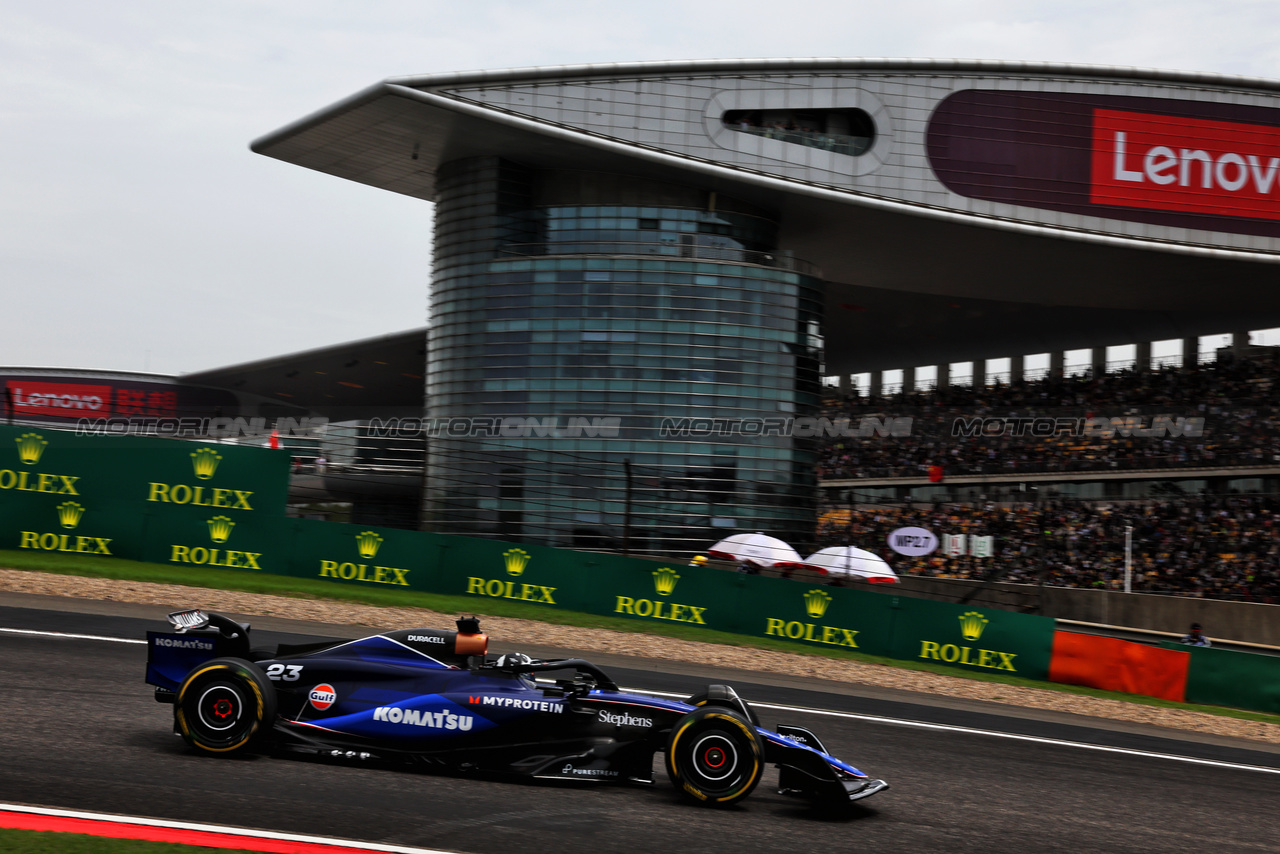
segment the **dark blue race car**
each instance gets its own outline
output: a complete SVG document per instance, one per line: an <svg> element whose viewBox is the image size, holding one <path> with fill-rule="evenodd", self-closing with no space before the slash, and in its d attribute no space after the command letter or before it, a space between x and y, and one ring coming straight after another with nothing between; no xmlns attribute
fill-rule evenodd
<svg viewBox="0 0 1280 854"><path fill-rule="evenodd" d="M753 709L728 686L710 685L683 703L622 691L603 670L582 659L540 661L521 654L487 655L488 639L473 616L457 620L458 630L405 629L354 640L252 649L248 627L220 614L191 610L171 613L172 632L148 632L147 682L155 687L157 700L174 704L174 728L196 750L218 755L257 750L291 751L338 758L387 761L540 779L653 784L653 754L665 751L668 775L686 799L726 807L748 796L759 782L766 763L778 765L780 791L826 806L844 806L887 789L887 784L828 754L816 736L801 727L761 728Z"/></svg>

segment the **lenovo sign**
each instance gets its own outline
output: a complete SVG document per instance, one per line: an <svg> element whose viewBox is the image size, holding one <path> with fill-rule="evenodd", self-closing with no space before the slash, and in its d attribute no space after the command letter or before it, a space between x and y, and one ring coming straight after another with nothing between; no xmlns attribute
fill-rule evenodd
<svg viewBox="0 0 1280 854"><path fill-rule="evenodd" d="M1095 204L1280 220L1280 129L1264 126L1099 109L1094 111L1091 199Z"/></svg>
<svg viewBox="0 0 1280 854"><path fill-rule="evenodd" d="M929 162L942 184L957 195L1030 209L1051 210L1104 220L1280 239L1280 108L1212 101L1204 94L1184 100L1078 92L1033 92L963 90L946 97L930 118L927 136ZM1095 221L1088 227L1107 232L1107 224ZM1033 221L1038 218L1026 209L1019 215ZM1116 231L1131 236L1134 230L1122 227Z"/></svg>
<svg viewBox="0 0 1280 854"><path fill-rule="evenodd" d="M112 394L112 386L22 381L10 381L7 386L13 412L18 414L74 418L87 417L101 417L109 413Z"/></svg>

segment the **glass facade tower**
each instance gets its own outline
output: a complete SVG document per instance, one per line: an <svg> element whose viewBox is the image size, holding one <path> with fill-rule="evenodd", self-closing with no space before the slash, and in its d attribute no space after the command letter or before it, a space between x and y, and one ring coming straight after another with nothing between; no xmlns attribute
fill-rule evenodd
<svg viewBox="0 0 1280 854"><path fill-rule="evenodd" d="M763 531L802 546L811 539L816 485L810 440L794 436L791 418L816 414L818 408L823 284L813 269L776 251L776 219L764 210L696 188L604 173L538 170L483 156L444 164L437 173L435 260L427 366L428 465L423 514L427 529L562 546L676 554L699 551L732 532Z"/></svg>

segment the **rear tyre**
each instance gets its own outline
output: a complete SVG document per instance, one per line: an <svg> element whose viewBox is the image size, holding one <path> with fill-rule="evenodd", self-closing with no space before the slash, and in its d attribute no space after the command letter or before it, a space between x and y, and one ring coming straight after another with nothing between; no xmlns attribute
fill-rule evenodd
<svg viewBox="0 0 1280 854"><path fill-rule="evenodd" d="M175 728L191 746L206 752L226 755L251 748L261 740L273 722L276 714L275 689L260 668L244 659L224 658L209 661L199 666L186 677L175 701Z"/></svg>
<svg viewBox="0 0 1280 854"><path fill-rule="evenodd" d="M685 799L711 806L724 807L736 803L749 795L759 782L764 766L763 749L755 729L746 717L733 709L717 706L704 706L686 715L673 728L666 751L667 772Z"/></svg>

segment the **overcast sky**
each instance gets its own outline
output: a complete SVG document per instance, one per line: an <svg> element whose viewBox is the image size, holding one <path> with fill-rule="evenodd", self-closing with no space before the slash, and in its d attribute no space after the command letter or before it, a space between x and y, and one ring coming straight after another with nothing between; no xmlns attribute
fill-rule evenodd
<svg viewBox="0 0 1280 854"><path fill-rule="evenodd" d="M0 364L66 366L181 373L424 326L430 261L431 205L251 154L249 141L385 77L447 71L596 62L747 57L950 57L1130 65L1280 78L1280 22L1274 2L1239 0L1208 2L954 2L786 0L602 2L389 0L385 2L126 0L118 2L0 0L0 262L4 276Z"/></svg>

